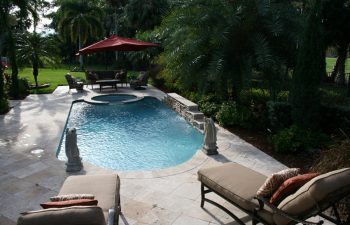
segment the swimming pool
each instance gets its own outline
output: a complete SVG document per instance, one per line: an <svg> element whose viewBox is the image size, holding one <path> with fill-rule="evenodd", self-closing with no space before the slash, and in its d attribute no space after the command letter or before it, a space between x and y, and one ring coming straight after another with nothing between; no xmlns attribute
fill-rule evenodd
<svg viewBox="0 0 350 225"><path fill-rule="evenodd" d="M73 103L67 123L68 128L75 127L77 131L78 146L83 160L104 168L121 171L127 171L148 170L164 168L174 166L189 160L203 144L203 135L180 116L156 98L148 97L136 102L125 104L120 102L135 98L132 96L123 96L101 96L93 100L104 101L109 101L113 104L105 105L94 105L83 102ZM61 160L66 160L65 151L65 134L63 134L62 140L58 150L58 158Z"/></svg>

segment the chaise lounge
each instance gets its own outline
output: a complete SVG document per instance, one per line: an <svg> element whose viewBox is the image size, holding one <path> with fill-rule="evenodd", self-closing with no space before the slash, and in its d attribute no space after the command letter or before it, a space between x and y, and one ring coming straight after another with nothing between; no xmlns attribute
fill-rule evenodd
<svg viewBox="0 0 350 225"><path fill-rule="evenodd" d="M120 187L120 181L118 175L114 174L109 174L107 175L94 175L72 176L68 177L64 183L58 195L77 194L92 194L98 202L97 206L73 206L61 208L51 208L23 213L18 219L17 224L20 225L68 225L117 225L121 208L120 205L120 197L119 193Z"/></svg>
<svg viewBox="0 0 350 225"><path fill-rule="evenodd" d="M252 224L262 223L272 225L283 225L300 223L305 224L323 224L322 220L317 223L309 222L305 220L311 217L318 215L336 224L345 224L341 220L335 204L350 194L350 168L341 169L317 176L306 183L294 193L283 199L277 206L273 205L265 198L257 197L257 192L265 181L267 177L257 172L236 163L227 163L220 166L209 168L200 169L198 172L198 178L201 183L201 206L203 209L205 201L212 204L227 212L238 224L246 224L232 212L216 202L206 197L206 194L213 192L220 196L250 216L252 220ZM323 212L331 207L335 213L335 218L328 216ZM349 222L349 218L347 218L347 225Z"/></svg>

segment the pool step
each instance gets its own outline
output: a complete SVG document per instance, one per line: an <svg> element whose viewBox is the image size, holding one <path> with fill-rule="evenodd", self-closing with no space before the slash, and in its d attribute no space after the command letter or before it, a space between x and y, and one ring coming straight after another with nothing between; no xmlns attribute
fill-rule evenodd
<svg viewBox="0 0 350 225"><path fill-rule="evenodd" d="M204 130L204 122L194 121L192 122L193 126L202 131Z"/></svg>

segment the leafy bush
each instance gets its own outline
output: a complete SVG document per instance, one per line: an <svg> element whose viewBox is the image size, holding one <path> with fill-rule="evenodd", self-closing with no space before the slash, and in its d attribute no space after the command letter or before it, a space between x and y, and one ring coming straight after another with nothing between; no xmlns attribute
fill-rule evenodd
<svg viewBox="0 0 350 225"><path fill-rule="evenodd" d="M4 114L8 112L9 110L9 104L7 100L8 99L0 99L0 114Z"/></svg>
<svg viewBox="0 0 350 225"><path fill-rule="evenodd" d="M291 112L291 106L289 103L285 102L277 102L269 101L267 104L268 112L268 116L270 128L274 131L278 131L285 128L289 127L292 123Z"/></svg>
<svg viewBox="0 0 350 225"><path fill-rule="evenodd" d="M318 133L313 133L310 131L301 128L293 124L290 128L283 129L272 137L272 141L275 147L275 151L287 153L303 151L307 150L311 147L316 148L325 146L328 142L328 137L322 134Z"/></svg>
<svg viewBox="0 0 350 225"><path fill-rule="evenodd" d="M339 129L341 129L345 132L348 133L350 132L350 107L346 107L334 106L323 105L321 108L321 126L324 131L333 133L335 132L339 132Z"/></svg>
<svg viewBox="0 0 350 225"><path fill-rule="evenodd" d="M216 115L216 118L221 126L236 126L245 128L249 129L253 129L257 126L257 122L253 114L250 110L249 108L243 106L239 106L234 102L232 103L226 102L221 105L219 110Z"/></svg>
<svg viewBox="0 0 350 225"><path fill-rule="evenodd" d="M254 89L245 90L241 91L239 98L241 104L248 106L252 105L250 104L258 105L262 104L264 105L270 98L270 93L265 89L258 89L252 88Z"/></svg>
<svg viewBox="0 0 350 225"><path fill-rule="evenodd" d="M201 112L203 112L206 116L215 118L218 111L219 111L221 104L220 102L222 102L221 99L214 94L207 94L198 101L199 107Z"/></svg>
<svg viewBox="0 0 350 225"><path fill-rule="evenodd" d="M216 118L220 125L224 126L228 126L237 124L237 121L235 121L239 116L239 115L236 103L235 102L231 104L227 102L223 103L222 104L219 110L216 115Z"/></svg>
<svg viewBox="0 0 350 225"><path fill-rule="evenodd" d="M321 103L324 105L332 105L345 106L350 104L350 100L345 94L337 92L336 90L322 89L320 89L321 99Z"/></svg>
<svg viewBox="0 0 350 225"><path fill-rule="evenodd" d="M211 102L202 102L204 103L200 104L200 111L206 115L208 117L214 117L215 119L217 112L218 112L220 108L220 104L215 103Z"/></svg>
<svg viewBox="0 0 350 225"><path fill-rule="evenodd" d="M30 88L28 80L25 78L21 78L18 80L19 96L21 98L25 98L28 94L29 96L30 91L29 90Z"/></svg>
<svg viewBox="0 0 350 225"><path fill-rule="evenodd" d="M280 91L277 95L277 101L280 102L288 102L289 98L289 91Z"/></svg>

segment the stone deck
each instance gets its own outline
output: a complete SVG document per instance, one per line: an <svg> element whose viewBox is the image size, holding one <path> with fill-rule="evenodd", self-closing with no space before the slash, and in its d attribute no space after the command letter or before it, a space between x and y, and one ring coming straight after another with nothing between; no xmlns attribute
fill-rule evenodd
<svg viewBox="0 0 350 225"><path fill-rule="evenodd" d="M83 92L68 91L68 87L59 87L53 94L45 95L31 95L22 101L12 101L13 109L6 115L0 115L0 225L15 224L20 212L31 210L40 209L39 203L48 201L49 197L57 194L65 178L70 175L65 172L64 162L57 160L55 156L72 102L83 97L99 94L98 89L91 90L85 87ZM200 151L189 161L176 167L161 170L138 172L123 172L117 171L121 178L121 192L122 212L120 220L120 225L146 225L150 224L193 225L236 224L226 213L208 204L205 205L205 209L200 208L200 184L197 180L197 172L199 168L222 164L231 161L236 162L256 170L267 175L286 167L275 160L221 127L218 127L218 147L219 155L209 157ZM126 93L133 94L139 97L146 96L152 96L162 99L164 93L150 86L145 90L136 91L126 87L118 87L117 93ZM79 174L93 174L112 173L116 171L107 170L84 162L84 170ZM230 209L235 210L232 206L213 194L213 198L225 205ZM115 89L104 89L101 94L115 93ZM238 212L238 215L248 222L249 218L244 214Z"/></svg>

